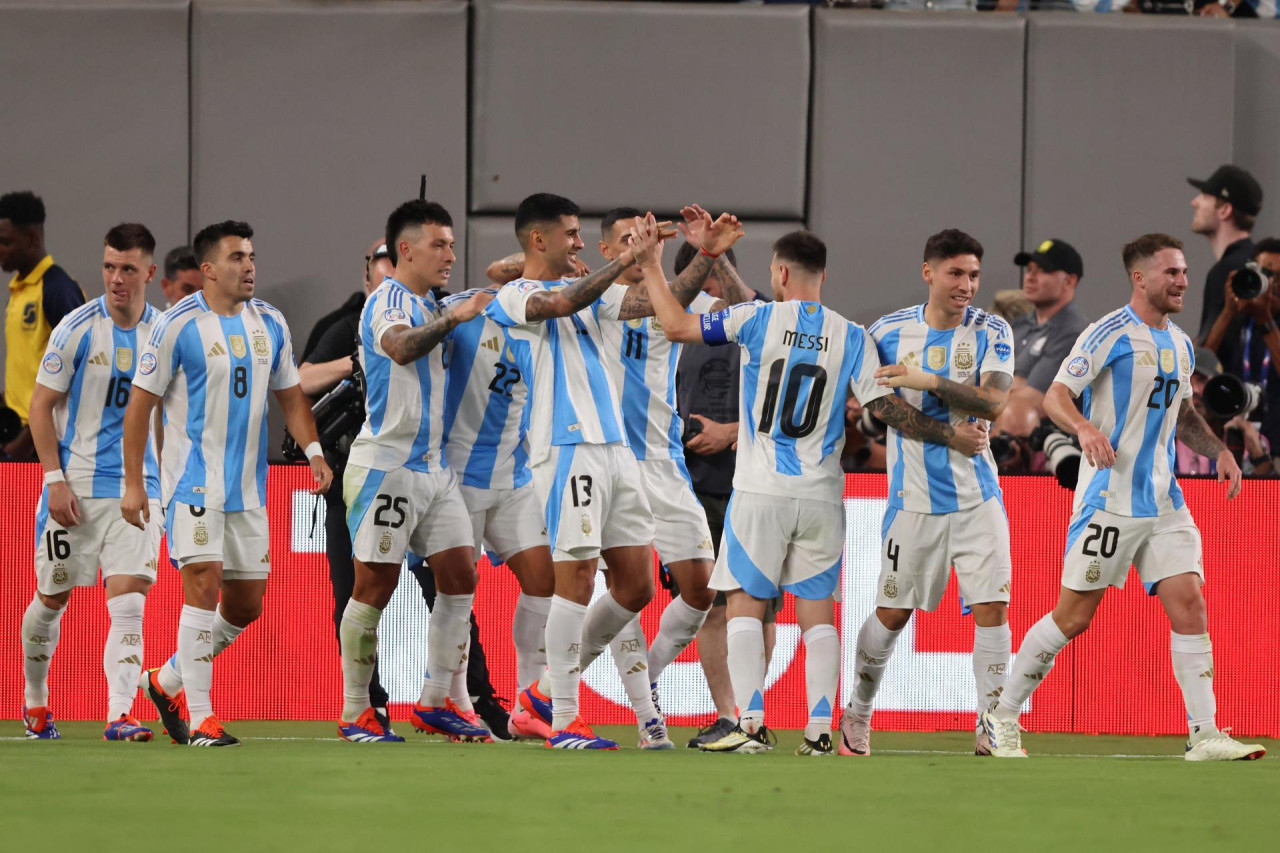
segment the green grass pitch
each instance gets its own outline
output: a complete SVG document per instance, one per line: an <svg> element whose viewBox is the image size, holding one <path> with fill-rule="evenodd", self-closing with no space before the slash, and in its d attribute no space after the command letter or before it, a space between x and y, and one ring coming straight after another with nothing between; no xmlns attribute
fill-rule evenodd
<svg viewBox="0 0 1280 853"><path fill-rule="evenodd" d="M228 728L245 742L238 749L202 750L175 747L165 737L148 744L105 743L98 723L63 723L61 742L0 741L0 842L6 851L180 851L516 851L712 851L806 853L813 851L978 850L999 853L1124 851L1274 850L1280 819L1280 741L1264 741L1273 755L1258 762L1191 764L1181 760L1182 742L1175 738L1026 735L1030 761L973 757L972 736L962 733L875 733L869 759L795 757L800 733L782 732L774 753L758 756L639 752L630 726L601 729L625 747L618 753L553 752L534 744L455 745L411 734L404 745L361 745L339 742L332 724L237 722ZM20 724L8 722L0 734L20 736ZM672 737L682 744L692 732L678 729Z"/></svg>

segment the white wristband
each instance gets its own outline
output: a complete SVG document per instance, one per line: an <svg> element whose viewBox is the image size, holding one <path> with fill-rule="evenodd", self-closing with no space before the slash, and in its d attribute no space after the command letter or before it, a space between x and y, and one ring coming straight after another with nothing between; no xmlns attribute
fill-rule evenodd
<svg viewBox="0 0 1280 853"><path fill-rule="evenodd" d="M309 459L313 458L317 456L323 457L323 450L321 446L318 442L312 441L314 442L309 443L304 450L304 455Z"/></svg>
<svg viewBox="0 0 1280 853"><path fill-rule="evenodd" d="M56 470L45 472L43 481L45 485L66 481L64 473L61 469L56 469Z"/></svg>

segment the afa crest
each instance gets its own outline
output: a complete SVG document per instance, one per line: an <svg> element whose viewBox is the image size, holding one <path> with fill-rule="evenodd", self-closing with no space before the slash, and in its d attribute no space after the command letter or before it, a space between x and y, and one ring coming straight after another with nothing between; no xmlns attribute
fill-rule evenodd
<svg viewBox="0 0 1280 853"><path fill-rule="evenodd" d="M202 546L208 545L209 537L207 529L203 523L197 523L194 528L193 533L193 541L195 545Z"/></svg>
<svg viewBox="0 0 1280 853"><path fill-rule="evenodd" d="M269 353L269 345L266 337L258 334L254 334L252 342L253 353L259 356L267 356Z"/></svg>
<svg viewBox="0 0 1280 853"><path fill-rule="evenodd" d="M133 350L128 347L117 347L115 351L115 365L118 370L122 372L127 372L131 370L133 366Z"/></svg>
<svg viewBox="0 0 1280 853"><path fill-rule="evenodd" d="M940 370L945 366L947 359L947 352L945 347L941 346L931 346L927 348L926 359L926 364L930 370Z"/></svg>
<svg viewBox="0 0 1280 853"><path fill-rule="evenodd" d="M245 338L237 334L233 334L228 337L228 343L231 351L236 358L244 358L247 354L247 348Z"/></svg>

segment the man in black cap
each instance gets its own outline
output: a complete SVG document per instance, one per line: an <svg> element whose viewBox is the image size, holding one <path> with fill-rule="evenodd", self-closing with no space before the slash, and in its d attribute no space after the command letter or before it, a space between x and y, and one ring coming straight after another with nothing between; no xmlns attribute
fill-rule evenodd
<svg viewBox="0 0 1280 853"><path fill-rule="evenodd" d="M1257 180L1245 169L1232 165L1222 165L1206 180L1188 178L1188 183L1199 191L1190 203L1194 210L1192 231L1208 237L1216 262L1207 273L1197 341L1203 344L1223 306L1226 282L1230 274L1252 259L1254 250L1250 235L1262 204L1263 192Z"/></svg>
<svg viewBox="0 0 1280 853"><path fill-rule="evenodd" d="M1060 239L1047 239L1040 243L1034 252L1020 252L1014 257L1015 264L1024 267L1022 290L1033 311L1010 322L1015 342L1015 375L1012 393L1027 400L1039 410L1045 393L1054 379L1061 365L1088 322L1073 303L1077 285L1083 274L1082 258L1071 245Z"/></svg>

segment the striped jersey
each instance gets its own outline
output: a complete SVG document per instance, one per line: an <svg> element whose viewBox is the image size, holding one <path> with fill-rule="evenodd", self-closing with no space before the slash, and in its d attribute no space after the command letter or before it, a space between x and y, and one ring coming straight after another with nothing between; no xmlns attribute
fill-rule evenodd
<svg viewBox="0 0 1280 853"><path fill-rule="evenodd" d="M882 363L917 367L960 384L979 385L985 375L994 372L1014 374L1014 338L1006 320L973 307L967 307L958 327L936 331L926 323L923 304L885 315L869 328ZM891 426L887 433L887 461L890 507L913 512L937 515L967 509L1001 495L994 458L989 450L972 458L941 444L927 443L905 437ZM977 420L966 413L953 413L947 403L932 393L899 387L895 393L929 417L954 424Z"/></svg>
<svg viewBox="0 0 1280 853"><path fill-rule="evenodd" d="M526 436L529 425L529 392L520 364L529 364L529 341L515 341L506 328L483 314L451 330L444 351L445 373L444 435L446 460L467 486L488 489L509 489L521 487L530 481ZM442 300L445 308L474 295L474 289Z"/></svg>
<svg viewBox="0 0 1280 853"><path fill-rule="evenodd" d="M881 364L866 330L817 303L792 300L781 302L750 302L702 316L703 343L714 345L735 341L741 349L739 423L734 489L754 493L840 503L845 479L839 462L845 439L845 407L850 393L864 405L891 392L877 383L873 375Z"/></svg>
<svg viewBox="0 0 1280 853"><path fill-rule="evenodd" d="M267 463L267 393L300 384L288 328L282 313L263 300L250 299L235 316L224 317L211 310L202 293L195 293L179 301L156 321L138 363L133 385L163 398L162 501L167 506L172 500L227 512L250 510L265 506Z"/></svg>
<svg viewBox="0 0 1280 853"><path fill-rule="evenodd" d="M1190 338L1170 320L1164 330L1145 325L1131 307L1126 306L1093 323L1082 333L1054 379L1082 398L1083 414L1108 438L1116 453L1114 466L1098 471L1082 455L1074 507L1089 506L1122 516L1149 517L1173 513L1185 504L1176 476L1175 430L1181 402L1192 397L1191 378L1194 368L1194 347Z"/></svg>
<svg viewBox="0 0 1280 853"><path fill-rule="evenodd" d="M349 462L360 467L389 472L402 467L421 472L435 472L448 467L443 452L443 406L445 386L442 347L438 346L422 357L405 365L397 364L382 347L382 338L391 328L421 326L439 317L440 309L433 295L418 296L395 278L386 278L368 298L362 311L359 328L359 355L366 379L366 419L350 450Z"/></svg>
<svg viewBox="0 0 1280 853"><path fill-rule="evenodd" d="M619 394L623 427L629 444L637 460L683 458L682 422L676 410L675 381L682 344L667 341L657 317L650 317L604 324L602 328L609 367ZM691 313L701 314L709 312L717 300L704 293L698 293L687 310Z"/></svg>
<svg viewBox="0 0 1280 853"><path fill-rule="evenodd" d="M73 494L87 498L121 498L124 492L123 443L123 421L140 349L162 313L147 303L138 325L126 330L117 326L110 315L104 296L85 304L65 316L52 333L35 381L67 396L54 409L55 430L58 438L60 463ZM149 437L144 460L145 488L149 497L160 499L160 478L153 437Z"/></svg>
<svg viewBox="0 0 1280 853"><path fill-rule="evenodd" d="M615 385L605 362L602 324L616 320L628 287L613 283L595 303L568 317L528 321L525 304L534 293L562 289L568 282L519 279L504 286L486 309L486 316L509 330L511 339L527 346L513 349L517 365L531 388L532 408L529 423L530 464L536 464L547 458L553 445L626 443Z"/></svg>

